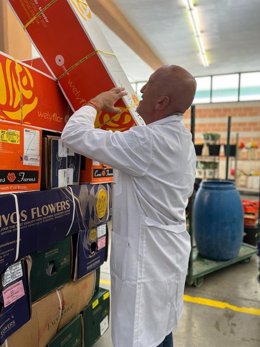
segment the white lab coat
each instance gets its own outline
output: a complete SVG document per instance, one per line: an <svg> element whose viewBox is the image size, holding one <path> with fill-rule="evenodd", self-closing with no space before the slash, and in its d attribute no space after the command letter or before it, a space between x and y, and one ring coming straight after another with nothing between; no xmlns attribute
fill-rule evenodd
<svg viewBox="0 0 260 347"><path fill-rule="evenodd" d="M184 127L181 115L173 115L145 126L137 126L125 132L112 132L93 128L96 111L90 106L84 106L72 116L65 127L62 136L64 143L75 151L88 157L110 165L115 169L115 184L113 188L113 226L111 250L111 300L112 338L114 347L157 347L168 333L175 329L182 310L184 286L190 250L190 237L186 230L185 209L189 197L192 193L195 176L195 162L196 158L190 132Z"/></svg>

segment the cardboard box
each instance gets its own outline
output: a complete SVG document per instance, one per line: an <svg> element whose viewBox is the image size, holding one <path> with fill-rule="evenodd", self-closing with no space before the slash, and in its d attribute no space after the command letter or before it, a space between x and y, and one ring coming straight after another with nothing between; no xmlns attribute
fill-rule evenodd
<svg viewBox="0 0 260 347"><path fill-rule="evenodd" d="M112 212L112 185L107 183L102 184L83 184L80 186L79 199L80 203L83 213L83 218L86 223L86 227L89 229L96 226L106 223L111 218Z"/></svg>
<svg viewBox="0 0 260 347"><path fill-rule="evenodd" d="M83 311L82 316L83 314L84 343L84 347L92 347L97 340L106 332L109 326L110 295L109 292L110 291L100 288L97 294L93 298L87 307Z"/></svg>
<svg viewBox="0 0 260 347"><path fill-rule="evenodd" d="M28 276L25 262L23 260L14 264L7 268L5 272L1 276L1 282L0 286L1 290L0 299L1 308L0 319L0 343L2 344L6 339L6 338L12 334L22 326L30 319L31 315L31 309L30 296L28 282Z"/></svg>
<svg viewBox="0 0 260 347"><path fill-rule="evenodd" d="M62 312L62 304L60 294L59 292L54 292L40 300L36 302L32 305L32 316L30 320L18 330L7 339L3 347L46 347L49 341L54 337L58 330L58 326L59 322Z"/></svg>
<svg viewBox="0 0 260 347"><path fill-rule="evenodd" d="M80 186L73 186L66 188L60 188L46 191L19 193L15 195L6 194L0 196L0 204L1 208L0 219L0 272L7 268L10 264L23 257L34 252L47 250L57 242L64 239L67 235L75 233L86 228L82 215L81 207L79 203ZM20 216L17 223L17 215ZM81 200L84 201L84 196Z"/></svg>
<svg viewBox="0 0 260 347"><path fill-rule="evenodd" d="M40 190L41 174L41 152L42 134L41 130L17 124L0 121L0 192L35 190Z"/></svg>
<svg viewBox="0 0 260 347"><path fill-rule="evenodd" d="M1 88L0 105L0 118L4 120L30 125L50 130L62 131L65 124L65 120L73 113L57 85L57 82L51 77L23 63L18 62L6 54L0 53L0 84Z"/></svg>
<svg viewBox="0 0 260 347"><path fill-rule="evenodd" d="M94 294L96 283L96 273L97 272L93 271L86 276L74 282L70 282L60 289L61 296L62 300L62 313L61 317L59 321L58 330L62 329L65 325L69 323L72 319L82 311L84 307L88 305Z"/></svg>
<svg viewBox="0 0 260 347"><path fill-rule="evenodd" d="M48 347L82 347L83 340L82 337L82 326L83 322L82 317L81 315L78 315L69 323L55 335L55 336L50 342L47 346Z"/></svg>
<svg viewBox="0 0 260 347"><path fill-rule="evenodd" d="M80 175L80 183L93 183L91 184L100 183L106 183L113 182L113 171L112 167L90 159L85 157L82 157Z"/></svg>
<svg viewBox="0 0 260 347"><path fill-rule="evenodd" d="M53 136L47 135L43 137L43 159L42 163L43 171L41 189L50 189L60 187L64 187L75 184L79 184L80 167L81 159L81 155L71 151L64 145L59 136Z"/></svg>
<svg viewBox="0 0 260 347"><path fill-rule="evenodd" d="M25 28L45 62L58 80L62 90L73 110L77 109L98 94L115 86L124 86L129 94L117 103L122 110L120 115L110 115L106 113L100 113L97 119L96 126L105 129L118 130L123 131L136 124L143 124L143 120L135 111L138 100L131 85L101 31L86 1L66 1L62 0L52 1L40 0L33 2L29 0L8 0Z"/></svg>
<svg viewBox="0 0 260 347"><path fill-rule="evenodd" d="M92 273L79 281L66 284L62 289L51 293L40 300L36 301L32 306L32 319L24 325L7 339L4 347L45 347L52 340L59 330L60 330L81 312L85 306L87 306L92 297L95 286L95 273Z"/></svg>
<svg viewBox="0 0 260 347"><path fill-rule="evenodd" d="M48 250L44 252L35 253L30 256L28 260L30 263L30 282L31 298L33 302L46 295L55 289L63 285L71 280L71 237L67 237L66 239L56 243L53 247Z"/></svg>
<svg viewBox="0 0 260 347"><path fill-rule="evenodd" d="M52 76L52 74L51 72L44 62L40 57L38 57L30 59L22 60L22 62L50 76Z"/></svg>
<svg viewBox="0 0 260 347"><path fill-rule="evenodd" d="M108 229L106 224L104 224L99 226L90 228L90 229L79 231L80 232L72 237L73 241L73 264L74 280L78 279L84 276L90 272L98 268L107 260L108 250Z"/></svg>
<svg viewBox="0 0 260 347"><path fill-rule="evenodd" d="M13 195L8 194L0 195L0 204L1 208L0 219L0 273L9 266L9 265L27 255L37 251L44 251L50 248L57 242L63 240L66 236L86 230L105 223L111 218L111 188L109 184L95 185L88 184L79 186L72 186L65 188L59 188L45 191L20 193ZM17 221L17 214L19 218Z"/></svg>

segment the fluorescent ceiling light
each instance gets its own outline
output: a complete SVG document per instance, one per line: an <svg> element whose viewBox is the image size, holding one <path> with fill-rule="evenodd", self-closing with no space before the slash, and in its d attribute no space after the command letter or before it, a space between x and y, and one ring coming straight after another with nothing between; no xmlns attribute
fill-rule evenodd
<svg viewBox="0 0 260 347"><path fill-rule="evenodd" d="M204 46L201 35L199 27L199 23L194 6L192 0L185 0L185 2L189 15L190 20L191 22L195 37L199 50L201 60L203 65L207 67L209 64Z"/></svg>

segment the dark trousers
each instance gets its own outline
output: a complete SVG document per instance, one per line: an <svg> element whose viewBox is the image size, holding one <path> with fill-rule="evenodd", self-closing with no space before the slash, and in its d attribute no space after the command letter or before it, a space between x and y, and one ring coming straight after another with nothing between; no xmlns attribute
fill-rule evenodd
<svg viewBox="0 0 260 347"><path fill-rule="evenodd" d="M173 342L172 333L170 333L170 334L166 336L164 340L158 347L173 347Z"/></svg>

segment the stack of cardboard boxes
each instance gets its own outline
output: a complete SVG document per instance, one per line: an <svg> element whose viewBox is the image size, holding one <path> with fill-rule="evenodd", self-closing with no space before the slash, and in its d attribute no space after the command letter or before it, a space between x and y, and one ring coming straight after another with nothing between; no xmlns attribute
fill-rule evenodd
<svg viewBox="0 0 260 347"><path fill-rule="evenodd" d="M112 215L111 198L113 170L105 164L94 162L70 151L60 140L60 134L67 120L74 110L85 104L98 93L116 86L124 86L129 94L117 104L123 112L116 116L100 112L97 116L95 126L108 130L124 130L143 122L134 111L137 99L116 58L99 30L86 1L65 0L10 0L10 4L40 53L41 58L25 62L18 61L0 52L0 244L1 301L0 326L0 342L2 346L17 347L36 347L81 346L90 347L108 329L109 315L109 292L99 287L100 267L107 257L108 241L108 222Z"/></svg>

